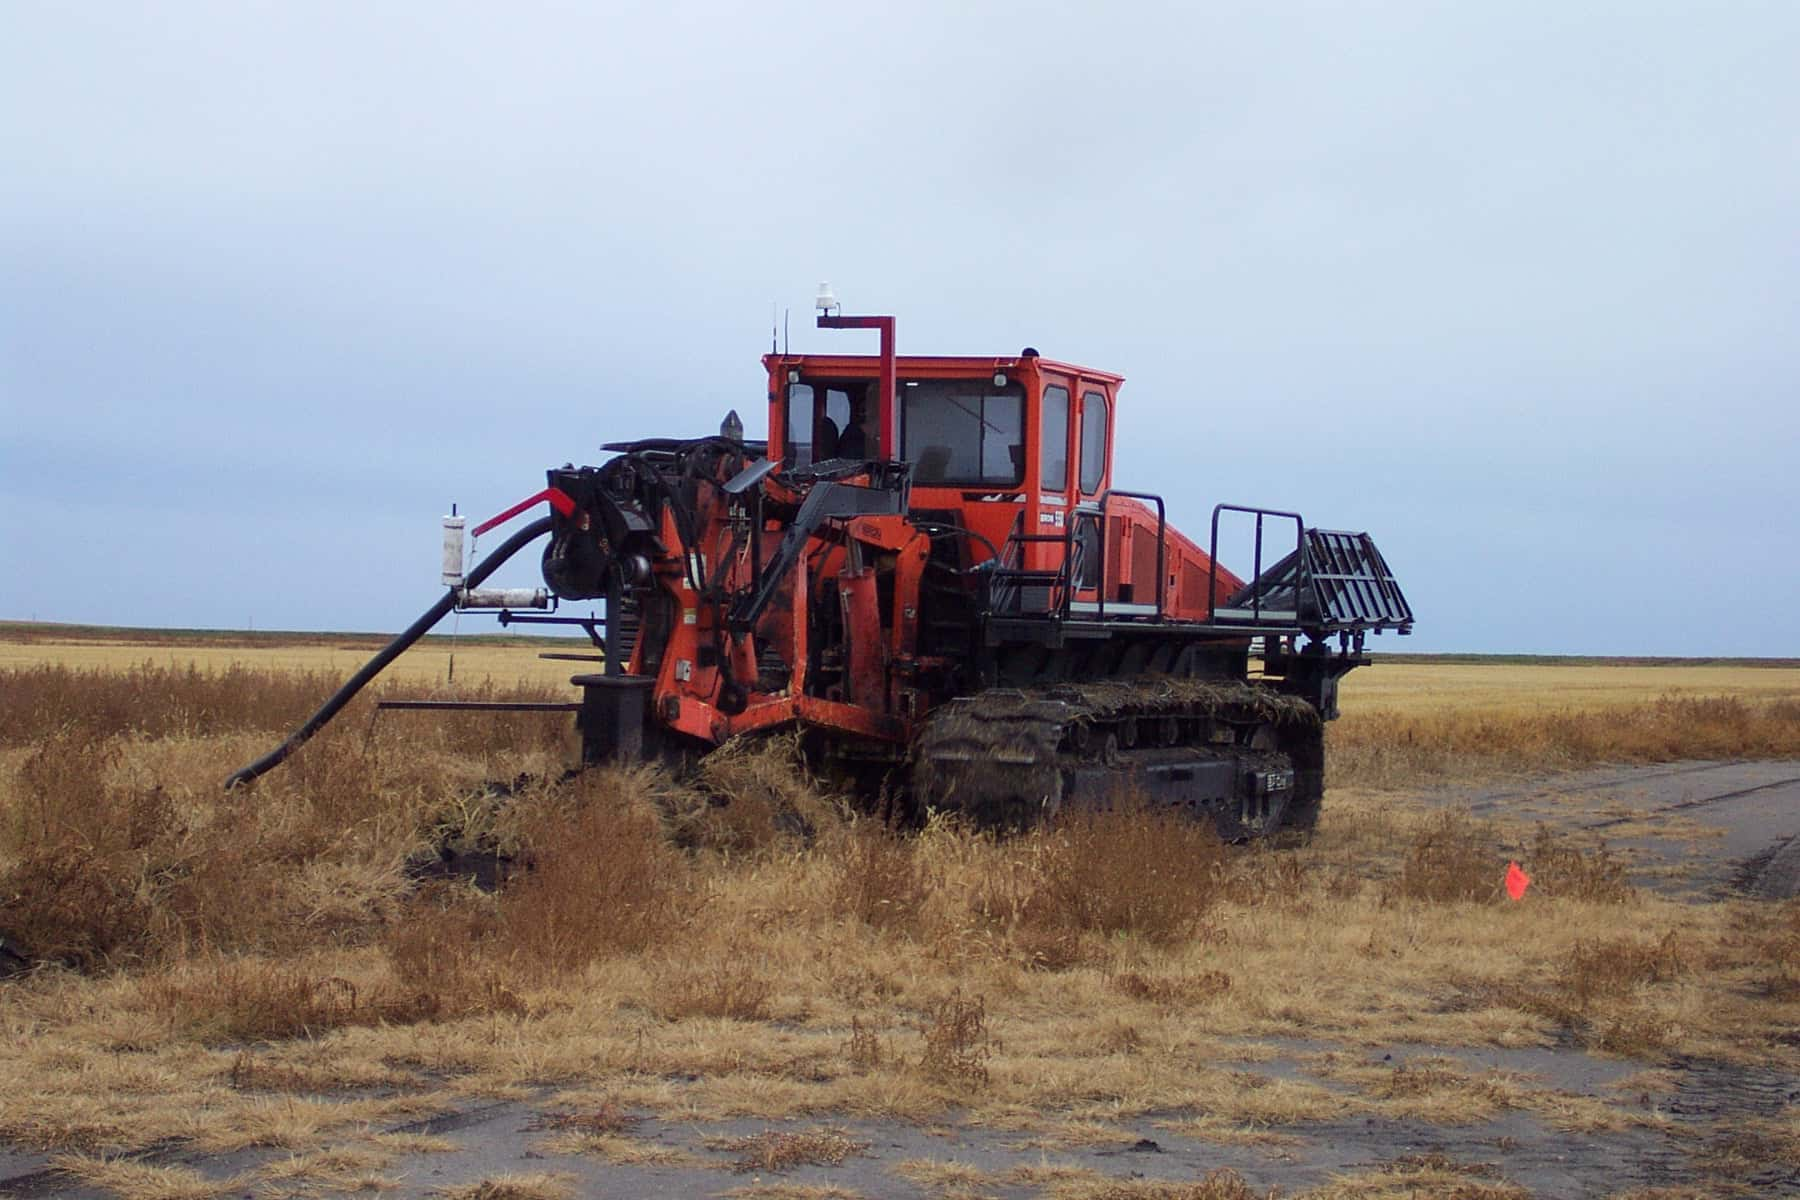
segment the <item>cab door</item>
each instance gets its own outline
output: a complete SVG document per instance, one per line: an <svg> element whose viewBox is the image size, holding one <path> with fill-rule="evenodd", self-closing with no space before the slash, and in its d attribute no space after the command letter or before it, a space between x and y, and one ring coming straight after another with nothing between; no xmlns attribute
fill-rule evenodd
<svg viewBox="0 0 1800 1200"><path fill-rule="evenodd" d="M1072 570L1075 604L1090 604L1097 600L1101 581L1100 555L1102 534L1099 498L1110 484L1110 458L1112 423L1112 392L1104 383L1079 378L1070 408L1071 439L1069 509L1075 560Z"/></svg>
<svg viewBox="0 0 1800 1200"><path fill-rule="evenodd" d="M1025 534L1051 540L1027 542L1024 563L1029 569L1054 570L1061 567L1064 555L1063 541L1076 484L1076 471L1073 458L1075 398L1079 394L1076 377L1045 370L1041 376L1035 435L1034 477L1028 480L1032 502L1024 507Z"/></svg>

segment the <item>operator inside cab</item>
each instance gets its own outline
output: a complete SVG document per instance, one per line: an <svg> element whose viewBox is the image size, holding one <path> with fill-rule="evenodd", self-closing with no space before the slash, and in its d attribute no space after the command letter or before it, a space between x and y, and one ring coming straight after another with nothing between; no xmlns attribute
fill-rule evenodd
<svg viewBox="0 0 1800 1200"><path fill-rule="evenodd" d="M1016 381L996 386L991 380L902 379L898 392L901 457L912 465L915 484L952 486L1017 487L1023 483L1024 388ZM870 380L808 380L788 384L784 466L801 470L833 459L864 460L879 456L877 384Z"/></svg>
<svg viewBox="0 0 1800 1200"><path fill-rule="evenodd" d="M791 383L787 393L788 416L783 464L792 469L803 469L835 459L860 460L873 457L876 446L874 384L865 380Z"/></svg>

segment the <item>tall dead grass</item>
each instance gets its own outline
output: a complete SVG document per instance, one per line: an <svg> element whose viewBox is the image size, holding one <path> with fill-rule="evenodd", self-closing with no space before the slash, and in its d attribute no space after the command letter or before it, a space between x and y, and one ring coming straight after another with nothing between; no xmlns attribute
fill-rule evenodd
<svg viewBox="0 0 1800 1200"><path fill-rule="evenodd" d="M1403 1094L1362 1083L1353 1095L1234 1069L1259 1038L1303 1037L1361 1047L1378 1044L1543 1045L1563 1029L1609 1053L1758 1057L1780 1052L1798 925L1791 910L1738 927L1721 910L1630 894L1600 848L1462 820L1435 824L1397 798L1346 796L1304 848L1222 848L1205 828L1134 803L1001 840L941 819L908 836L857 818L787 763L779 743L740 748L731 772L684 784L654 771L594 771L569 782L530 752L448 742L429 724L331 731L249 792L220 793L216 776L250 737L161 738L95 729L0 753L0 925L12 945L25 862L52 848L73 855L64 869L89 888L41 887L22 909L62 915L61 955L90 974L48 970L0 984L0 1139L109 1153L184 1139L242 1146L281 1111L283 1144L303 1150L339 1136L326 1130L549 1085L581 1089L555 1103L682 1122L889 1114L926 1120L956 1106L972 1121L1066 1128L1069 1138L1134 1140L1127 1118L1184 1110L1234 1130L1365 1113L1463 1112L1498 1100ZM403 868L448 838L507 860L497 892ZM1504 1102L1558 1120L1623 1120L1600 1103L1512 1084ZM1495 898L1494 886L1515 856L1536 880L1524 904Z"/></svg>
<svg viewBox="0 0 1800 1200"><path fill-rule="evenodd" d="M429 851L448 814L464 809L495 758L548 763L549 755L486 747L450 752L449 730L334 728L253 789L226 794L219 789L223 771L256 744L243 737L156 737L100 727L98 721L60 727L38 737L0 784L0 937L31 957L86 969L181 955L191 950L277 952L366 941L388 923L410 886L404 864Z"/></svg>
<svg viewBox="0 0 1800 1200"><path fill-rule="evenodd" d="M202 737L241 731L285 734L308 716L344 682L334 673L255 668L235 664L216 669L163 665L147 661L124 669L77 669L51 663L0 669L0 747L29 745L60 732L171 737ZM566 724L553 716L536 714L460 713L424 718L453 740L497 749L559 743ZM464 699L550 701L568 697L543 685L502 686L487 680L435 690ZM344 725L366 725L375 699L430 691L414 684L382 680L366 691L338 721ZM383 720L424 724L416 714L391 714ZM221 776L238 763L221 764Z"/></svg>
<svg viewBox="0 0 1800 1200"><path fill-rule="evenodd" d="M312 948L380 943L398 988L416 1013L505 1008L517 1002L517 979L567 975L600 960L679 947L720 927L721 898L758 872L792 862L819 866L792 911L851 920L880 934L926 943L950 958L997 949L1032 968L1056 970L1096 960L1116 937L1169 946L1202 936L1221 897L1298 892L1291 861L1235 865L1208 826L1129 796L1109 810L1065 813L1055 824L1002 842L941 821L917 837L903 837L851 811L807 773L792 738L739 742L710 757L688 784L649 769L592 771L560 784L546 746L501 722L474 739L449 723L336 725L250 792L218 792L219 748L247 740L231 733L152 737L140 729L141 688L172 688L174 710L214 712L246 679L144 670L130 675L80 722L35 735L0 809L0 935L34 957L87 969L202 954L289 953ZM1407 849L1399 885L1404 896L1435 901L1492 899L1498 892L1491 835L1446 819ZM1540 889L1584 898L1624 890L1618 866L1542 841L1530 858ZM504 860L511 878L497 897L459 886L425 888L407 867L448 849ZM682 977L678 985L700 997L680 1007L755 1010L756 981Z"/></svg>
<svg viewBox="0 0 1800 1200"><path fill-rule="evenodd" d="M1624 904L1637 895L1626 879L1623 862L1603 844L1580 844L1545 826L1539 826L1529 846L1510 844L1496 826L1456 811L1442 811L1426 817L1404 846L1396 886L1397 894L1408 899L1436 903L1497 903L1505 897L1503 867L1513 859L1521 862L1530 878L1530 889L1539 898L1551 897L1593 904Z"/></svg>
<svg viewBox="0 0 1800 1200"><path fill-rule="evenodd" d="M1070 930L1109 935L1130 933L1157 944L1190 937L1223 892L1225 850L1210 823L1195 821L1177 810L1128 797L1107 810L1084 810L1066 814L1046 831L1035 834L1036 868L1024 893L1015 897L1018 921L1025 926L1052 933Z"/></svg>
<svg viewBox="0 0 1800 1200"><path fill-rule="evenodd" d="M845 826L821 847L837 861L833 895L839 909L869 927L890 930L905 930L917 928L930 896L932 883L914 841L897 835L894 831L873 820L859 820Z"/></svg>
<svg viewBox="0 0 1800 1200"><path fill-rule="evenodd" d="M1408 787L1478 773L1537 772L1609 763L1634 763L1694 759L1800 757L1800 701L1789 698L1756 700L1733 697L1670 697L1594 710L1490 711L1449 708L1422 714L1370 709L1349 712L1327 730L1327 767L1332 785L1386 788Z"/></svg>
<svg viewBox="0 0 1800 1200"><path fill-rule="evenodd" d="M796 845L842 824L853 810L847 798L832 794L806 766L796 734L742 736L734 739L702 759L685 810L674 817L694 845L738 853L754 853Z"/></svg>
<svg viewBox="0 0 1800 1200"><path fill-rule="evenodd" d="M498 906L499 933L512 952L539 970L555 970L560 965L581 965L608 954L633 954L674 936L699 904L690 862L666 837L662 818L643 786L645 771L609 770L584 773L568 786L547 791L512 815L510 837L518 843L525 867L502 892Z"/></svg>
<svg viewBox="0 0 1800 1200"><path fill-rule="evenodd" d="M366 1039L379 1070L486 1071L503 1082L571 1069L506 1041L563 1038L575 1062L640 1078L752 1075L708 1102L738 1112L813 1088L840 1100L855 1085L911 1111L957 1098L1003 1095L1033 1103L1030 1056L1077 1054L1102 1095L1145 1087L1140 1047L1160 1045L1159 1022L1186 1021L1241 1034L1360 1031L1397 1018L1483 1033L1535 1020L1566 1023L1609 1050L1669 1045L1682 990L1706 982L1709 947L1630 928L1645 908L1606 852L1543 832L1533 841L1454 817L1380 833L1380 819L1348 821L1302 851L1242 853L1221 846L1208 827L1126 797L1107 813L1070 813L1048 828L1001 840L941 819L909 836L859 818L803 771L785 739L735 746L686 783L649 769L592 771L563 782L561 746L497 725L489 735L433 720L340 723L251 790L222 793L218 776L263 743L257 730L150 734L132 711L104 709L0 751L0 934L12 949L103 977L19 986L15 1029L80 1026L104 1044L268 1042L279 1057L293 1038ZM1484 991L1505 1017L1415 1012L1420 977L1454 989L1477 941L1502 947L1516 989ZM497 892L407 869L448 845L505 859ZM1119 1019L1018 1037L1017 1011L1061 1014L1066 1006ZM1507 859L1517 857L1535 878L1528 904L1509 906L1497 890ZM125 1013L96 1033L76 1008L104 990ZM1601 925L1560 933L1558 913ZM1794 925L1756 935L1791 947ZM1791 971L1768 978L1770 992L1794 988Z"/></svg>

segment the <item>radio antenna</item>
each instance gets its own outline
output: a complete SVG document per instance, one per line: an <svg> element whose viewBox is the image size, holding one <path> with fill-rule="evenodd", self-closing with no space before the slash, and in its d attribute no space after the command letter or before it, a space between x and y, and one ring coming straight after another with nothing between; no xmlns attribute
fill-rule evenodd
<svg viewBox="0 0 1800 1200"><path fill-rule="evenodd" d="M771 301L771 354L777 353L776 323L775 321L777 306L777 302Z"/></svg>
<svg viewBox="0 0 1800 1200"><path fill-rule="evenodd" d="M782 328L783 336L783 348L782 352L785 356L789 351L788 326L789 310L783 309L783 316Z"/></svg>

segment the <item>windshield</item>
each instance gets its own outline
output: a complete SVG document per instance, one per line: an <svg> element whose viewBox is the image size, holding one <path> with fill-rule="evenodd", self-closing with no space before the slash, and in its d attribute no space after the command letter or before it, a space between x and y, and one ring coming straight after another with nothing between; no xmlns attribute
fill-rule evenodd
<svg viewBox="0 0 1800 1200"><path fill-rule="evenodd" d="M900 387L903 458L914 466L913 480L923 484L943 483L1017 487L1023 480L1023 389L1017 383L997 388L987 381L908 380Z"/></svg>

